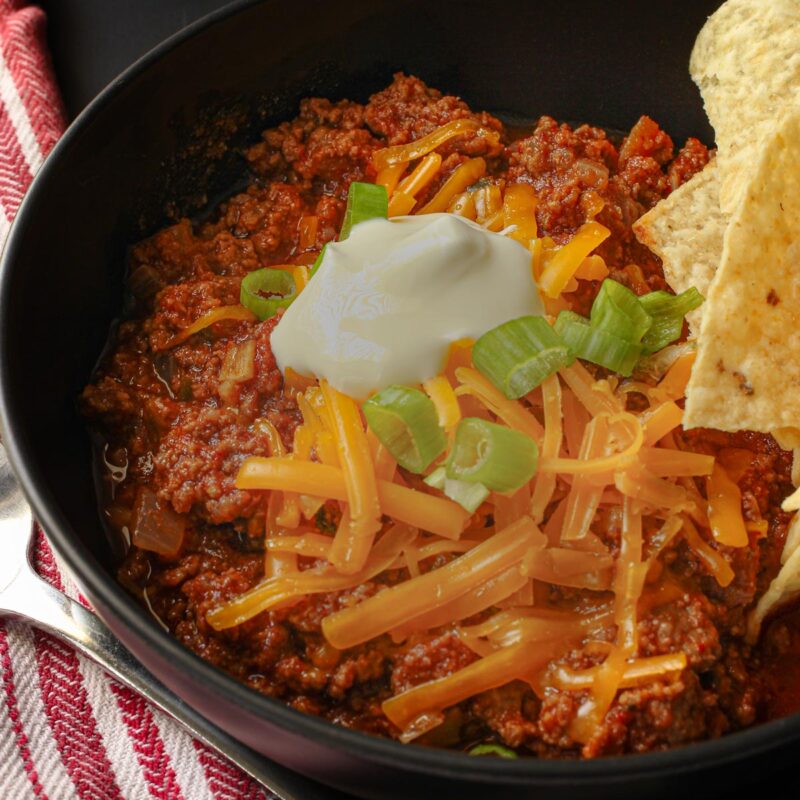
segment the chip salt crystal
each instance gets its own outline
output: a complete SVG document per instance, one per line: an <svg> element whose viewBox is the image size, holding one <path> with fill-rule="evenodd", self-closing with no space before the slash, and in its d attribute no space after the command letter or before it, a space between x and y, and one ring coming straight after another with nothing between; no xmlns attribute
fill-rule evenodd
<svg viewBox="0 0 800 800"><path fill-rule="evenodd" d="M272 348L280 369L323 378L342 393L360 399L391 384L418 384L440 373L451 343L466 338L474 339L498 325L521 316L543 314L543 307L532 275L530 251L513 239L491 232L470 221L450 214L434 214L369 220L356 225L345 241L328 244L317 274L283 316L272 335Z"/></svg>

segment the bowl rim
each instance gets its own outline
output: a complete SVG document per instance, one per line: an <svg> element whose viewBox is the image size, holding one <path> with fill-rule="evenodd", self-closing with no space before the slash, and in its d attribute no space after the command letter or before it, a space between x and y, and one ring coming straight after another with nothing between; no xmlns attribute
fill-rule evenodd
<svg viewBox="0 0 800 800"><path fill-rule="evenodd" d="M499 759L477 759L461 752L415 746L345 728L316 716L305 714L247 687L227 673L203 660L150 620L137 603L81 543L65 515L50 494L43 476L35 469L22 424L14 417L7 360L0 357L0 428L3 445L38 520L58 552L90 596L95 597L138 639L194 676L203 685L230 704L247 710L269 723L333 749L379 764L446 777L514 785L536 784L571 785L612 782L625 778L683 774L724 765L766 752L800 737L800 713L747 728L715 739L688 744L663 751L584 760L524 758L514 761ZM248 9L274 0L237 0L197 20L156 45L112 80L80 113L63 134L32 181L9 232L0 261L0 356L4 353L9 336L4 311L12 302L8 286L26 232L35 217L39 198L47 192L49 179L84 130L125 89L167 54L208 29Z"/></svg>

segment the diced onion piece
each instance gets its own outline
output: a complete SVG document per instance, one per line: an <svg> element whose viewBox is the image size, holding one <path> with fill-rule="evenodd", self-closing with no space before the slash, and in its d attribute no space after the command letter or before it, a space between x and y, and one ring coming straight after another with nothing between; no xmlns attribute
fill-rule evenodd
<svg viewBox="0 0 800 800"><path fill-rule="evenodd" d="M242 465L236 479L236 488L290 491L347 502L348 496L342 469L328 465L312 462L301 462L286 458L249 457ZM397 520L418 528L452 539L458 539L469 517L458 505L448 500L380 479L377 483L381 508L384 513Z"/></svg>
<svg viewBox="0 0 800 800"><path fill-rule="evenodd" d="M486 161L482 158L478 157L465 162L458 167L441 187L430 201L417 212L417 214L425 214L446 212L453 200L484 175L486 170Z"/></svg>
<svg viewBox="0 0 800 800"><path fill-rule="evenodd" d="M642 340L646 353L656 352L680 337L682 331L684 318L687 313L697 308L704 302L704 298L694 286L676 296L664 291L651 292L642 296L639 300L652 319L652 326Z"/></svg>
<svg viewBox="0 0 800 800"><path fill-rule="evenodd" d="M588 320L571 311L563 310L559 314L554 327L555 331L567 346L574 356L601 366L625 376L630 376L642 352L641 345L616 335L603 328L591 324Z"/></svg>
<svg viewBox="0 0 800 800"><path fill-rule="evenodd" d="M333 423L333 432L346 485L349 517L349 524L337 533L330 554L331 563L341 572L350 574L361 569L366 561L376 533L381 527L381 509L373 463L358 407L354 401L336 390L323 380L320 387Z"/></svg>
<svg viewBox="0 0 800 800"><path fill-rule="evenodd" d="M507 399L492 383L480 374L477 370L466 367L456 367L455 372L456 379L464 386L455 391L457 395L463 393L461 389L466 389L483 403L487 409L497 416L510 427L524 434L537 441L542 439L544 431L537 419L519 402Z"/></svg>
<svg viewBox="0 0 800 800"><path fill-rule="evenodd" d="M708 517L710 527L716 541L721 544L733 547L743 547L748 544L749 539L742 514L741 493L738 486L730 479L725 471L719 464L715 464L711 475L707 480Z"/></svg>
<svg viewBox="0 0 800 800"><path fill-rule="evenodd" d="M348 238L353 227L361 222L379 218L386 219L389 215L389 202L386 187L381 185L355 181L349 185L347 200L343 222L338 239L342 241Z"/></svg>
<svg viewBox="0 0 800 800"><path fill-rule="evenodd" d="M240 301L243 306L251 311L261 320L265 320L275 315L279 308L284 308L291 304L296 296L297 290L293 276L287 271L268 267L251 272L242 279L240 290Z"/></svg>
<svg viewBox="0 0 800 800"><path fill-rule="evenodd" d="M407 144L384 148L373 153L373 164L376 170L380 171L391 165L409 162L424 156L454 137L469 133L486 134L498 139L497 132L482 128L477 121L470 119L458 119L450 122L438 128L428 135Z"/></svg>
<svg viewBox="0 0 800 800"><path fill-rule="evenodd" d="M262 612L307 595L345 590L361 584L390 568L405 547L415 539L416 531L403 525L397 525L386 532L374 547L367 563L362 570L351 575L341 575L330 570L320 571L313 569L292 572L268 578L243 594L210 611L205 618L216 631L240 625Z"/></svg>
<svg viewBox="0 0 800 800"><path fill-rule="evenodd" d="M509 236L527 247L535 240L538 234L537 223L535 213L538 202L534 189L529 184L518 183L507 186L503 200L503 221L504 227L515 226Z"/></svg>
<svg viewBox="0 0 800 800"><path fill-rule="evenodd" d="M473 345L473 362L476 368L510 399L517 399L527 394L542 383L546 378L571 363L574 359L565 345L544 318L539 316L527 316L511 320L498 326L483 334Z"/></svg>
<svg viewBox="0 0 800 800"><path fill-rule="evenodd" d="M515 491L530 480L536 470L538 455L537 445L530 437L500 425L476 418L465 418L460 422L456 432L454 442L446 462L447 478L482 484L491 490L503 492Z"/></svg>
<svg viewBox="0 0 800 800"><path fill-rule="evenodd" d="M218 306L204 314L191 324L178 333L157 350L165 350L170 349L180 344L196 333L216 323L229 320L238 321L255 321L257 318L255 314L247 308L241 305Z"/></svg>
<svg viewBox="0 0 800 800"><path fill-rule="evenodd" d="M375 183L384 186L387 191L387 196L391 198L396 187L406 168L406 163L400 163L395 165L387 167L378 173Z"/></svg>
<svg viewBox="0 0 800 800"><path fill-rule="evenodd" d="M456 502L470 514L474 513L477 509L489 496L489 490L483 484L476 482L469 482L447 478L445 467L439 467L426 478L424 482L431 487L441 490L447 497Z"/></svg>
<svg viewBox="0 0 800 800"><path fill-rule="evenodd" d="M540 290L550 298L555 298L559 296L568 282L574 275L586 257L610 235L610 231L598 223L593 221L584 224L570 241L556 252L544 268L539 281Z"/></svg>
<svg viewBox="0 0 800 800"><path fill-rule="evenodd" d="M169 557L174 557L181 550L186 528L186 518L175 512L170 505L159 499L156 493L148 488L142 487L138 491L133 512L132 533L132 544L141 549Z"/></svg>
<svg viewBox="0 0 800 800"><path fill-rule="evenodd" d="M227 351L219 373L219 382L243 383L251 380L255 374L255 365L256 343L254 339L248 339L234 346Z"/></svg>
<svg viewBox="0 0 800 800"><path fill-rule="evenodd" d="M436 408L432 400L420 390L405 386L389 386L379 392L364 403L362 409L371 430L401 466L414 473L422 473L446 448L446 435L439 423Z"/></svg>
<svg viewBox="0 0 800 800"><path fill-rule="evenodd" d="M530 519L525 517L446 565L399 584L387 588L356 605L345 608L325 618L322 623L322 631L328 641L337 649L345 649L370 640L390 630L400 627L421 614L442 606L482 584L487 580L519 562L528 549L542 543L544 537Z"/></svg>

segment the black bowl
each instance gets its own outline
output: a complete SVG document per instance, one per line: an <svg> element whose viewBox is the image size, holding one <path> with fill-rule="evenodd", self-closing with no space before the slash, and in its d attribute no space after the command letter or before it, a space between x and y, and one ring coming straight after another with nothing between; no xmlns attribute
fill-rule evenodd
<svg viewBox="0 0 800 800"><path fill-rule="evenodd" d="M192 26L145 57L105 90L69 129L36 178L19 213L4 254L0 279L0 402L5 443L37 515L97 609L123 642L166 684L215 723L259 751L309 776L367 798L433 798L452 791L463 798L555 797L652 796L682 787L725 787L750 766L749 758L772 756L800 738L800 717L789 718L725 738L663 753L583 762L501 761L408 746L348 731L292 710L250 690L204 662L166 635L113 579L113 558L99 521L93 486L89 440L74 404L104 344L110 324L121 308L125 247L179 215L196 213L245 177L236 147L255 140L263 127L294 115L300 97L316 95L361 100L388 83L395 69L417 74L430 84L509 118L530 118L543 114L625 130L644 112L656 118L679 141L689 135L712 139L699 97L687 74L688 56L697 31L718 2L661 3L546 0L503 3L355 0L345 3L307 3L241 2Z"/></svg>

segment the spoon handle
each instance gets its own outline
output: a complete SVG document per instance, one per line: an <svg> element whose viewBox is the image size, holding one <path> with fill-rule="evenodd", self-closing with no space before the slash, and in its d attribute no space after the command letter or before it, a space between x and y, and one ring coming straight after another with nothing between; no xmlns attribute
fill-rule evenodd
<svg viewBox="0 0 800 800"><path fill-rule="evenodd" d="M0 553L3 557L0 572L0 615L34 625L71 645L114 677L172 717L195 737L230 760L281 800L344 800L343 795L319 785L267 759L220 730L174 694L148 671L120 642L99 617L40 578L30 567L28 556L32 532L31 511L0 445Z"/></svg>

